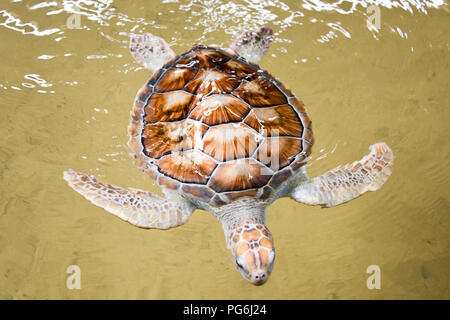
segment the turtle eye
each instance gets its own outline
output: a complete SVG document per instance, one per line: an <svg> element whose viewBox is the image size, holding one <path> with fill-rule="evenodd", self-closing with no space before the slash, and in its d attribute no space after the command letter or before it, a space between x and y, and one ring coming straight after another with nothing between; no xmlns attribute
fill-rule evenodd
<svg viewBox="0 0 450 320"><path fill-rule="evenodd" d="M242 265L239 263L237 259L236 258L235 263L238 267L238 268L243 269L244 269Z"/></svg>

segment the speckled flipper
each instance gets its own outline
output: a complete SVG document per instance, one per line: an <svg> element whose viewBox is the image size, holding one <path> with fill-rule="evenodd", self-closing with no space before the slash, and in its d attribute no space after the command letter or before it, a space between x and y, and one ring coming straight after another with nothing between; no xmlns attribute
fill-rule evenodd
<svg viewBox="0 0 450 320"><path fill-rule="evenodd" d="M390 148L384 143L378 143L369 147L371 152L360 160L342 167L338 167L320 176L301 184L295 188L290 195L294 200L311 205L320 205L326 207L336 206L351 200L363 194L368 191L376 191L384 184L392 172L393 161L394 157Z"/></svg>
<svg viewBox="0 0 450 320"><path fill-rule="evenodd" d="M230 49L235 53L244 58L248 61L254 63L258 63L261 58L268 50L273 40L273 30L269 27L262 27L256 30L245 31L231 44Z"/></svg>
<svg viewBox="0 0 450 320"><path fill-rule="evenodd" d="M152 73L156 72L158 70L165 64L176 56L176 55L167 42L161 38L153 35L149 33L146 33L142 35L132 35L130 38L130 50L132 55L137 62L141 64L146 68Z"/></svg>
<svg viewBox="0 0 450 320"><path fill-rule="evenodd" d="M151 228L166 229L181 225L187 222L195 207L190 203L181 198L164 198L145 191L134 189L125 189L99 181L95 177L73 171L70 169L64 172L64 178L73 189L89 200L95 205L100 207L126 221L141 228Z"/></svg>

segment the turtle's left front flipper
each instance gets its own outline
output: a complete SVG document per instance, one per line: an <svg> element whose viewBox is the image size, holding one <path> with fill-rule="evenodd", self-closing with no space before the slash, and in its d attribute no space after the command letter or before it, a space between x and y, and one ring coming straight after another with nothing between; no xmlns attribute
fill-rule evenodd
<svg viewBox="0 0 450 320"><path fill-rule="evenodd" d="M338 167L324 174L299 185L293 189L290 195L294 200L311 205L320 205L326 207L332 207L349 201L363 194L368 191L377 191L387 180L392 172L393 161L394 157L390 148L384 143L378 143L369 147L371 152L360 160L342 167Z"/></svg>
<svg viewBox="0 0 450 320"><path fill-rule="evenodd" d="M182 198L166 198L160 197L149 192L135 189L126 189L104 183L93 177L70 169L64 172L64 178L72 188L94 204L117 216L125 221L142 228L151 228L166 229L178 226L186 223L194 210L195 206Z"/></svg>

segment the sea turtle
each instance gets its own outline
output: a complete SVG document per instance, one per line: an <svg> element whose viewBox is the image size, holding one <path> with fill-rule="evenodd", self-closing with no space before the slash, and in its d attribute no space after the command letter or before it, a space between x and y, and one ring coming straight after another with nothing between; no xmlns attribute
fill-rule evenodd
<svg viewBox="0 0 450 320"><path fill-rule="evenodd" d="M197 207L212 212L222 224L228 247L232 252L237 269L245 279L256 285L265 283L271 273L275 257L273 238L266 225L266 208L279 197L289 197L307 205L335 206L356 198L366 192L378 190L392 173L393 153L384 142L370 146L370 153L360 160L332 170L310 180L304 166L314 144L311 123L303 103L284 85L257 65L262 55L266 53L273 39L272 28L263 27L242 33L226 51L196 44L178 57L163 39L148 33L131 36L130 50L135 60L150 71L151 77L138 92L132 109L128 143L135 156L138 167L161 186L165 198L143 190L127 189L104 183L94 177L70 169L64 172L64 178L72 188L94 204L138 227L166 229L185 224Z"/></svg>

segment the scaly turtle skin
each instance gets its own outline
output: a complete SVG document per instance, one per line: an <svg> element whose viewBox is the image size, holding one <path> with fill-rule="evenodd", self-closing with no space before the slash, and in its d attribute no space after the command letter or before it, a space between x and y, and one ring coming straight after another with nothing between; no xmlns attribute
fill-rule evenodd
<svg viewBox="0 0 450 320"><path fill-rule="evenodd" d="M277 198L288 196L300 202L311 205L334 206L351 200L366 192L379 189L391 174L393 155L385 143L379 143L370 147L371 152L361 160L332 170L314 179L308 179L304 165L313 145L311 124L304 106L291 91L256 64L269 47L273 37L272 29L264 27L254 31L245 32L225 51L200 45L194 46L187 52L177 57L163 39L150 34L131 36L130 47L133 57L151 72L151 78L138 92L131 114L131 122L128 128L130 147L135 154L137 165L163 188L166 197L159 197L143 190L126 189L103 183L95 178L69 169L64 174L64 178L72 188L96 205L139 227L165 229L185 224L196 207L211 211L222 224L228 245L234 257L238 271L253 284L265 284L272 270L275 256L272 236L266 225L266 208Z"/></svg>

